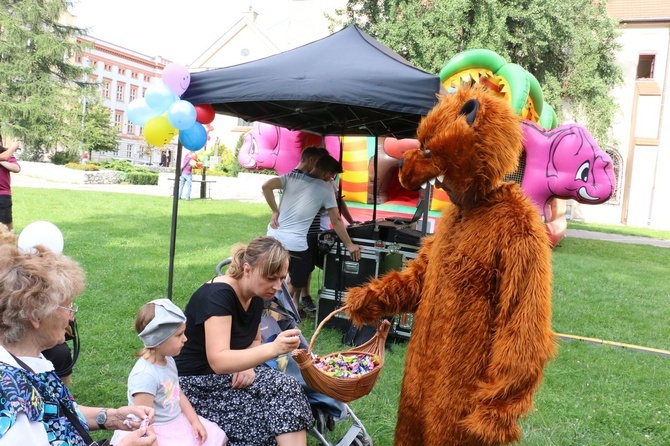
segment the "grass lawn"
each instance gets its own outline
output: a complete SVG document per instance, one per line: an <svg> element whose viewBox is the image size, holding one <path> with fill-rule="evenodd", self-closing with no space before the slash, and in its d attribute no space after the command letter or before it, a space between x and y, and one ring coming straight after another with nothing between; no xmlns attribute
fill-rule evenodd
<svg viewBox="0 0 670 446"><path fill-rule="evenodd" d="M133 319L139 306L154 298L166 297L172 200L168 198L125 194L47 189L14 188L14 216L17 233L31 221L46 220L55 223L65 235L65 253L79 261L88 275L86 293L77 300L82 350L72 378L72 389L80 404L116 406L126 404L125 388L127 375L135 361L132 354L142 346L133 329ZM521 446L560 445L667 445L670 437L670 358L602 345L573 341L559 343L559 355L547 366L544 381L535 399L535 408L522 423L524 435ZM567 238L554 250L554 328L557 332L670 351L670 249ZM266 205L228 201L194 200L180 203L175 261L173 299L182 308L198 285L214 276L214 266L228 255L232 245L264 234L270 214ZM391 445L407 344L399 340L387 355L387 363L372 394L350 404L378 446ZM315 351L322 354L342 350L339 332L324 330L317 340ZM308 339L314 329L314 319L306 319L302 328ZM627 234L642 235L627 227ZM319 444L313 438L309 445Z"/></svg>

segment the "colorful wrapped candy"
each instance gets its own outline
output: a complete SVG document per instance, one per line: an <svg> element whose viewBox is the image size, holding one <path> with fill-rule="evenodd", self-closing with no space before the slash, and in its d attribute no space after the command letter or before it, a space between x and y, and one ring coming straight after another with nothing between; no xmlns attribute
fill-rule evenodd
<svg viewBox="0 0 670 446"><path fill-rule="evenodd" d="M349 354L338 353L317 359L314 365L319 370L329 376L341 378L351 378L363 375L371 371L380 366L380 360L378 356L363 353Z"/></svg>

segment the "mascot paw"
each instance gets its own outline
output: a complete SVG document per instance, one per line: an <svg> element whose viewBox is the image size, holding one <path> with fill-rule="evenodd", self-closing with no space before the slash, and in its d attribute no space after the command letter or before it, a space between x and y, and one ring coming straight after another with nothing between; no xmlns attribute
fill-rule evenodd
<svg viewBox="0 0 670 446"><path fill-rule="evenodd" d="M353 324L360 327L364 324L375 324L382 316L382 312L377 301L374 300L375 296L374 292L365 287L356 287L348 290L346 300L347 311L346 312Z"/></svg>
<svg viewBox="0 0 670 446"><path fill-rule="evenodd" d="M521 431L517 423L517 418L509 414L501 413L493 410L487 407L482 408L478 408L461 422L471 436L483 444L494 446L494 445L505 444L516 442L520 439Z"/></svg>

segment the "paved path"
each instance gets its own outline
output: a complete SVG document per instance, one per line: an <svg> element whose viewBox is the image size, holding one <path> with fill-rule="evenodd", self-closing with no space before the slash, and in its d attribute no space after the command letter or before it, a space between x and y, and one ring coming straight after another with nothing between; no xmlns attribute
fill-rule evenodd
<svg viewBox="0 0 670 446"><path fill-rule="evenodd" d="M159 173L159 184L155 186L119 184L113 185L106 185L84 184L84 172L48 163L21 162L22 173L12 175L12 187L24 187L87 190L162 196L168 197L172 196L174 173ZM223 177L209 177L216 180L210 187L211 198L219 200L235 200L253 202L264 202L260 186L267 180L268 176L256 174L242 173L237 178ZM628 236L573 229L567 229L566 237L572 237L601 240L622 243L650 245L659 247L670 248L670 240L661 240L643 237ZM200 197L200 183L193 183L192 198Z"/></svg>
<svg viewBox="0 0 670 446"><path fill-rule="evenodd" d="M20 162L22 169L21 174L12 174L12 187L30 187L64 189L86 190L138 194L171 197L173 190L173 183L174 173L160 173L158 185L100 184L84 184L85 172L48 163L26 162ZM261 186L269 177L265 175L242 173L238 178L211 176L207 178L215 181L209 185L208 198L223 200L236 200L254 202L264 202ZM193 182L191 198L200 198L200 183ZM193 180L200 179L197 174Z"/></svg>

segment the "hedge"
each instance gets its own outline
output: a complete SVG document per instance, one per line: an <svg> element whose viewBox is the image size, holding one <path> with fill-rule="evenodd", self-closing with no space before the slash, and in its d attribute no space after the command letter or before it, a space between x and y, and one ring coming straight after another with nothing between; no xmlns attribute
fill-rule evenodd
<svg viewBox="0 0 670 446"><path fill-rule="evenodd" d="M158 185L159 174L152 172L127 172L126 177L126 181L131 184L138 185Z"/></svg>

